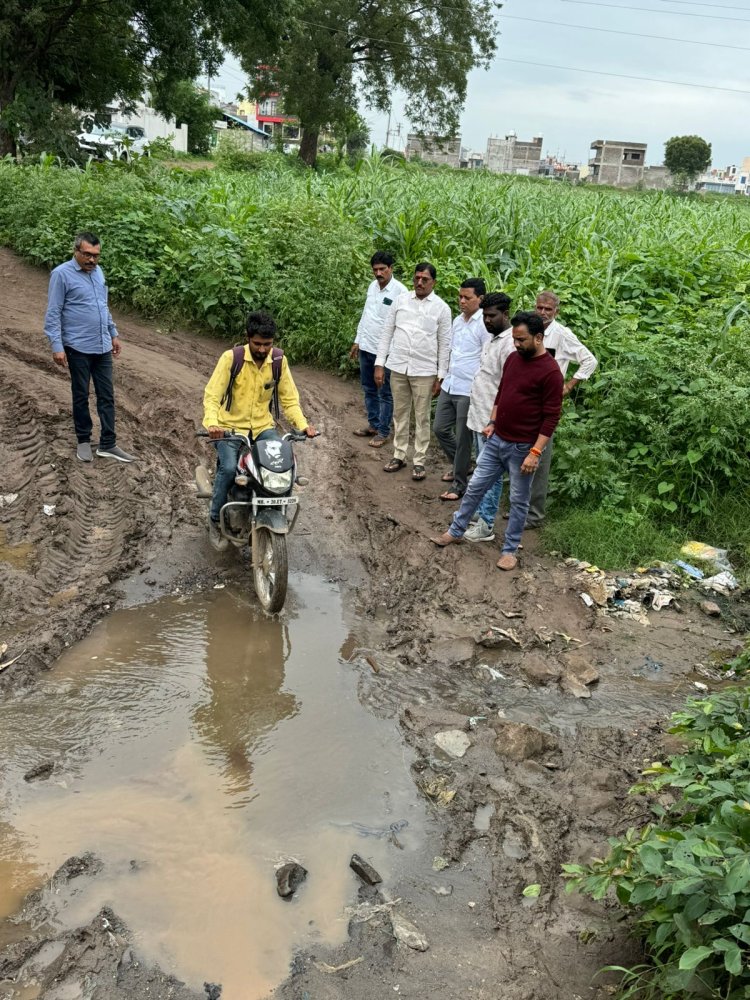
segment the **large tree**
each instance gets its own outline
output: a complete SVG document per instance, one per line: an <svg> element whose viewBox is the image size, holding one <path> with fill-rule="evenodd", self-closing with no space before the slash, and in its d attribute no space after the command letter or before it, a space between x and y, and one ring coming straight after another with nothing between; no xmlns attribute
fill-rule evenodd
<svg viewBox="0 0 750 1000"><path fill-rule="evenodd" d="M153 92L168 91L178 80L193 79L208 61L219 62L220 45L234 47L250 36L262 48L275 48L274 37L285 16L285 0L271 5L262 0L2 0L0 7L0 156L13 151L16 140L33 124L34 115L60 105L74 106L84 111L102 115L111 101L134 102L148 89Z"/></svg>
<svg viewBox="0 0 750 1000"><path fill-rule="evenodd" d="M683 189L711 165L712 145L697 135L674 136L665 143L665 165L676 180L677 186Z"/></svg>
<svg viewBox="0 0 750 1000"><path fill-rule="evenodd" d="M283 95L285 113L298 116L302 127L301 157L307 164L315 163L319 135L324 128L335 131L357 105L358 93L369 107L384 111L390 107L394 88L406 95L409 117L419 131L445 136L455 135L465 97L468 72L476 66L487 66L496 46L495 12L502 4L494 0L341 0L296 0L276 48L262 53L254 45L241 48L246 71L256 74L255 94L279 91ZM269 69L264 73L256 72L259 59Z"/></svg>

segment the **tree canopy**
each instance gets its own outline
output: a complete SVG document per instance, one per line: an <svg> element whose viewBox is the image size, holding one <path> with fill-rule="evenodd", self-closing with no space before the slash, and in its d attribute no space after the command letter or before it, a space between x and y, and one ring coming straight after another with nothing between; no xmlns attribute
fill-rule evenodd
<svg viewBox="0 0 750 1000"><path fill-rule="evenodd" d="M686 186L711 165L712 149L711 144L697 135L671 137L665 144L665 165L681 186Z"/></svg>
<svg viewBox="0 0 750 1000"><path fill-rule="evenodd" d="M13 151L15 141L33 130L38 119L52 118L55 108L64 105L100 115L113 100L129 104L141 98L147 90L157 95L181 80L195 78L207 62L221 62L220 46L237 47L242 39L252 36L258 46L273 48L275 36L284 17L285 1L268 5L262 0L50 0L3 0L0 16L0 155Z"/></svg>
<svg viewBox="0 0 750 1000"><path fill-rule="evenodd" d="M255 94L279 92L283 96L285 113L299 117L303 132L300 154L307 164L316 161L318 135L326 128L335 131L357 105L359 95L369 107L383 111L390 107L394 88L406 96L410 121L422 132L451 137L456 133L465 97L468 73L475 67L487 66L496 48L495 12L502 4L493 0L405 0L331 0L323 6L316 0L297 0L274 49L261 52L256 44L242 46L241 53L246 71L255 77ZM260 60L268 68L263 73L256 71Z"/></svg>

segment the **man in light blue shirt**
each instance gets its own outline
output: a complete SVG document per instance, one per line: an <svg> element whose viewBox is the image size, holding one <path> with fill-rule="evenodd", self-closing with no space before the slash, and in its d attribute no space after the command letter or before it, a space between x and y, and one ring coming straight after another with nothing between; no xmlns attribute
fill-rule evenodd
<svg viewBox="0 0 750 1000"><path fill-rule="evenodd" d="M490 336L485 327L481 306L486 291L484 280L477 278L470 278L463 281L459 291L460 315L453 321L448 372L442 383L436 409L433 430L446 456L454 467L442 477L444 482L451 482L451 487L440 496L441 500L456 501L462 497L467 487L473 436L467 424L472 382L479 368L483 348Z"/></svg>
<svg viewBox="0 0 750 1000"><path fill-rule="evenodd" d="M390 435L393 412L393 402L388 371L386 371L383 385L379 388L374 381L374 368L380 337L385 320L400 295L406 291L406 287L393 276L394 258L388 253L379 250L371 257L371 266L374 277L368 288L364 308L349 356L353 360L359 359L360 369L360 379L364 394L368 426L353 430L354 436L371 438L370 447L381 448Z"/></svg>
<svg viewBox="0 0 750 1000"><path fill-rule="evenodd" d="M88 463L94 459L90 442L93 425L89 410L89 391L91 380L94 384L101 430L96 455L127 463L134 461L133 457L116 445L112 360L121 354L121 346L118 333L107 304L108 290L99 263L101 248L99 237L90 232L82 232L76 235L74 257L52 270L50 280L44 330L50 342L54 361L61 367L70 369L74 426L78 442L77 458Z"/></svg>

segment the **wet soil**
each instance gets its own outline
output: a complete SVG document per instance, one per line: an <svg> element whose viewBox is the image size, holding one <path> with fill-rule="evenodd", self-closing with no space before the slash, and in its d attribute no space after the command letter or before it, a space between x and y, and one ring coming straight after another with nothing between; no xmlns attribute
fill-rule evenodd
<svg viewBox="0 0 750 1000"><path fill-rule="evenodd" d="M540 552L539 539L528 532L519 569L510 575L495 570L495 545L457 546L437 552L428 537L446 526L452 510L438 500L444 466L433 447L425 482L381 472L385 456L350 434L362 421L357 385L316 371L295 368L304 408L324 435L299 451L309 481L289 554L293 570L337 583L345 619L357 627L335 654L355 673L358 700L373 717L392 722L394 746L405 740L415 796L428 821L405 856L392 842L383 856L384 883L373 888L348 884L349 933L338 940L308 937L296 950L290 973L274 994L290 1000L391 996L552 1000L610 995L597 969L634 958L633 946L616 910L564 894L558 865L602 851L607 836L641 820L644 804L626 794L642 763L663 753L663 721L693 687L695 665L732 646L727 620L703 617L690 594L681 595L681 608L651 613L649 626L604 616L580 602L581 575ZM41 330L47 277L0 250L0 346L3 351L0 456L4 473L0 519L0 579L5 660L19 656L0 676L5 703L22 706L54 680L56 659L114 610L165 595L189 595L220 582L244 594L250 581L242 558L212 554L202 532L205 511L193 493L192 469L205 446L195 443L202 389L222 345L117 314L125 348L116 369L119 442L140 457L137 466L75 462L67 376L52 365ZM122 998L199 996L196 976L137 942L138 916L107 871L110 855L43 886L61 860L62 842L17 883L35 889L23 904L20 889L2 912L16 915L0 924L0 996ZM99 912L73 927L62 919L78 886L105 880ZM452 757L437 745L435 735L449 730L464 733L471 744L463 757ZM414 924L429 950L416 950L394 937L402 917ZM1 859L12 858L16 827L0 817ZM580 684L558 684L559 675L588 676L599 676L580 699ZM250 1000L259 993L234 985L224 996ZM542 886L539 898L525 899L521 890L533 882ZM29 768L44 762L37 746L28 747ZM483 640L492 625L514 634ZM280 797L290 794L283 773L277 782ZM108 855L105 839L85 848ZM219 983L220 976L207 966L205 980ZM397 852L403 861L389 869L389 857Z"/></svg>

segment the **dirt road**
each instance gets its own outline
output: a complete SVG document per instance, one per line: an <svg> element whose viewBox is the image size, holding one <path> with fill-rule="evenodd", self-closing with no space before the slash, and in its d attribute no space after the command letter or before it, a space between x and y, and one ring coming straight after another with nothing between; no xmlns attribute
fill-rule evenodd
<svg viewBox="0 0 750 1000"><path fill-rule="evenodd" d="M661 753L660 722L690 689L692 667L729 643L722 622L700 616L690 596L681 597L682 613L665 607L646 625L599 616L580 601L581 579L560 561L540 555L538 539L527 534L521 566L513 575L497 572L492 544L436 551L428 537L448 524L451 508L437 499L444 465L432 450L427 481L413 484L406 473L382 475L383 456L350 434L362 419L357 386L327 374L296 368L304 409L324 434L304 449L300 459L312 482L306 487L302 529L292 545L292 567L334 577L363 615L385 622L388 641L361 660L360 700L375 713L399 717L406 737L418 753L413 778L430 803L442 834L430 848L472 877L476 895L441 897L408 871L398 889L416 925L430 927L431 951L423 953L396 945L387 919L354 923L349 943L333 955L300 955L278 996L289 998L372 998L395 995L550 1000L609 995L591 977L605 963L626 961L632 951L620 922L607 909L561 893L559 863L600 852L607 836L638 820L644 806L625 794L643 761ZM0 693L18 698L110 609L220 576L238 579L243 568L209 550L192 484L202 389L222 345L189 334L159 330L123 313L115 314L124 344L116 369L118 441L139 457L136 466L75 462L67 374L53 365L41 330L48 277L0 250L0 349L3 353L0 458L4 470L0 514L1 638L18 662L0 674ZM101 920L116 926L117 900L112 910L65 944L68 966L85 968L83 941L102 957L89 997L143 997L144 984L131 960L121 975L128 930L117 930L118 949L109 951ZM442 730L465 730L472 745L464 759L435 758L434 735ZM0 937L0 977L12 977L29 956L4 933ZM152 997L189 996L154 972L148 988ZM600 678L586 699L574 680L593 671ZM523 899L522 889L533 882L544 887L538 899ZM478 642L491 626L513 631ZM362 958L337 974L330 969Z"/></svg>

